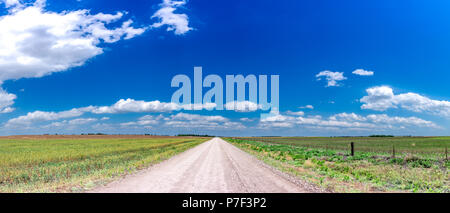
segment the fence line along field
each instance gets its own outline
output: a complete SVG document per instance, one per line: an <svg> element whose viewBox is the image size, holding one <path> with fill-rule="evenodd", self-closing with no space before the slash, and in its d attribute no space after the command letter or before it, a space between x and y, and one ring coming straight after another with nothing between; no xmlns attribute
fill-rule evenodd
<svg viewBox="0 0 450 213"><path fill-rule="evenodd" d="M242 138L226 138L229 142L283 171L287 172L335 192L450 192L450 180L448 171L450 167L446 152L450 144L450 137L244 137ZM355 149L354 156L350 155L350 146L353 141Z"/></svg>
<svg viewBox="0 0 450 213"><path fill-rule="evenodd" d="M280 144L325 149L341 151L345 152L349 150L349 146L351 142L354 142L356 151L384 153L390 154L394 149L397 154L420 154L424 155L429 154L435 157L444 157L447 148L450 147L450 137L252 137L251 140L278 144Z"/></svg>
<svg viewBox="0 0 450 213"><path fill-rule="evenodd" d="M120 176L148 166L168 158L208 140L207 138L191 137L163 137L141 136L109 136L30 136L0 137L0 192L72 192L81 191L99 184L104 183Z"/></svg>

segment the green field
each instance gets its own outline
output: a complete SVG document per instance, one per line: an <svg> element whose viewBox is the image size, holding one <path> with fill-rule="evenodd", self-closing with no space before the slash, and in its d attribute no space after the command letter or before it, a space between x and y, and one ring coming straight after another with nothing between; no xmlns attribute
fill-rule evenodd
<svg viewBox="0 0 450 213"><path fill-rule="evenodd" d="M0 192L71 192L82 191L98 184L105 183L123 175L148 166L191 148L207 140L206 138L181 137L107 137L73 137L61 138L32 137L28 138L0 138Z"/></svg>
<svg viewBox="0 0 450 213"><path fill-rule="evenodd" d="M321 186L333 192L450 192L450 181L448 173L450 165L449 161L445 159L445 148L450 145L450 137L389 137L385 138L359 137L269 137L262 138L227 138L227 140L247 152L284 171ZM350 141L355 143L355 155L350 157ZM395 146L395 157L392 151Z"/></svg>

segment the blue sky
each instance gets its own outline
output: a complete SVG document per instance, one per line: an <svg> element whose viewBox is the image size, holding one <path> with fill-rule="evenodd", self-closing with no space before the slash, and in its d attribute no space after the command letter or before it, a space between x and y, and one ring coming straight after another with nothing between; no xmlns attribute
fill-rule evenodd
<svg viewBox="0 0 450 213"><path fill-rule="evenodd" d="M226 135L359 135L382 134L409 135L449 135L450 115L450 18L448 1L376 1L372 2L352 1L206 1L136 0L132 2L113 0L24 1L3 0L0 9L0 134L74 134L92 132L169 134L188 133ZM225 79L225 75L280 75L280 110L261 120L261 110L241 112L212 110L174 110L169 103L176 88L170 88L171 79L179 73L193 77L193 66L203 66L203 75L216 74Z"/></svg>

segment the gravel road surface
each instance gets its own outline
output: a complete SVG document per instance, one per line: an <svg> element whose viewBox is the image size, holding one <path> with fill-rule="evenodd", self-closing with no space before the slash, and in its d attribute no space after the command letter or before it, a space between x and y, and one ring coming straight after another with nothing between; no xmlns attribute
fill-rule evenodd
<svg viewBox="0 0 450 213"><path fill-rule="evenodd" d="M155 165L134 174L108 184L104 186L98 187L88 192L114 193L112 192L125 193L158 192L202 193L200 192L223 193L258 193L262 192L273 193L308 192L315 192L314 187L278 171L258 160L254 157L219 138L214 138L174 157L168 160Z"/></svg>

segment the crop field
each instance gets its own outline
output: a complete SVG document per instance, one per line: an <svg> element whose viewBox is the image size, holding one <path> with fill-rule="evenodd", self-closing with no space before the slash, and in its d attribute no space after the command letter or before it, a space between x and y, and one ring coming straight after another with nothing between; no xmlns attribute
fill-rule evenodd
<svg viewBox="0 0 450 213"><path fill-rule="evenodd" d="M332 192L450 192L450 181L448 172L450 164L445 155L445 150L450 144L450 137L347 137L326 138L322 137L272 137L256 138L227 138L228 141L278 169L314 183ZM349 152L350 142L355 142L355 154L351 157ZM393 146L395 150L394 156Z"/></svg>
<svg viewBox="0 0 450 213"><path fill-rule="evenodd" d="M141 136L28 136L24 137L0 137L0 192L76 192L91 188L96 185L105 183L121 176L161 161L195 146L209 139L206 138L190 137L163 137Z"/></svg>

